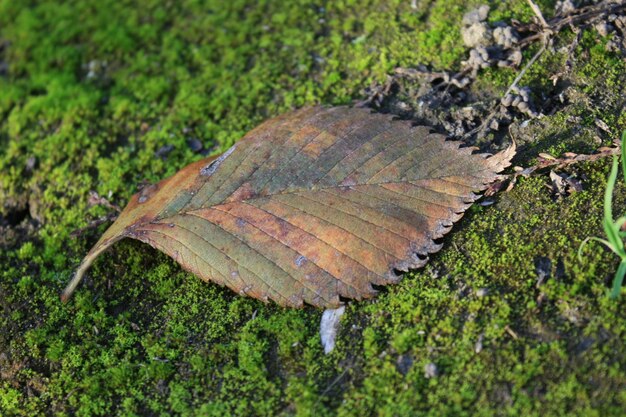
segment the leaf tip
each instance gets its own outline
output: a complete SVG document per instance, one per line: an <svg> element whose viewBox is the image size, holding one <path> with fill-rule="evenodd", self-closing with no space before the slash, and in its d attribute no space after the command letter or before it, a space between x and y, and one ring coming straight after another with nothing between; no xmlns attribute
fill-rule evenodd
<svg viewBox="0 0 626 417"><path fill-rule="evenodd" d="M66 303L68 302L71 295L71 292L67 291L67 289L61 293L60 298L61 302L65 304Z"/></svg>
<svg viewBox="0 0 626 417"><path fill-rule="evenodd" d="M517 151L517 146L514 140L512 144L502 151L489 157L487 160L492 168L496 173L500 172L506 168L511 165L512 158L516 155Z"/></svg>

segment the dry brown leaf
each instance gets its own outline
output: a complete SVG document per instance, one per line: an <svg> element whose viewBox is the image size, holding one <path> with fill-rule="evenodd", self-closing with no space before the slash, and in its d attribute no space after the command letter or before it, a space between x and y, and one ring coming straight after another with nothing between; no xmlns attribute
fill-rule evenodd
<svg viewBox="0 0 626 417"><path fill-rule="evenodd" d="M135 194L115 223L108 229L84 259L61 298L67 299L95 258L114 243L126 237L143 241L171 256L185 268L205 280L225 285L239 293L286 306L298 307L304 304L333 308L341 304L340 298L363 299L377 294L373 286L398 282L400 271L423 266L429 254L438 251L442 245L433 242L445 234L478 196L474 192L483 190L498 177L497 173L506 167L515 152L514 145L499 154L488 157L421 126L363 109L343 107L304 109L269 120L252 131L223 155L195 162L172 176Z"/></svg>

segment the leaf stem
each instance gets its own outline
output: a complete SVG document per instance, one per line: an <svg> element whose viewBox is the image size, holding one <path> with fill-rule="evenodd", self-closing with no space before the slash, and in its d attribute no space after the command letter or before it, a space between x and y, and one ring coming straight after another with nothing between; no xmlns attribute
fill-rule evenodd
<svg viewBox="0 0 626 417"><path fill-rule="evenodd" d="M60 297L62 302L67 302L82 279L85 273L97 257L116 242L123 238L123 236L113 238L99 241L85 257L76 271L70 282L63 291Z"/></svg>

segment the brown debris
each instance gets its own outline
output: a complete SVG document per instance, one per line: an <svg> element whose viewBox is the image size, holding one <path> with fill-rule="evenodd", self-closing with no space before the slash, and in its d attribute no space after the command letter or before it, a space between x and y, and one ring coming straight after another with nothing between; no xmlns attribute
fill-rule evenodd
<svg viewBox="0 0 626 417"><path fill-rule="evenodd" d="M566 27L579 34L566 49L573 55L584 28L591 27L613 34L606 47L626 54L626 43L623 29L626 25L626 3L607 0L583 7L575 8L573 3L568 1L559 2L554 17L547 19L535 2L527 0L536 15L531 22L521 23L517 21L491 23L487 22L489 7L484 5L464 15L461 32L468 47L468 57L459 73L436 71L420 66L413 68L396 68L393 75L380 85L373 85L366 90L368 98L358 104L387 111L440 127L450 135L471 143L477 143L491 131L501 138L513 121L520 118L526 119L542 117L543 113L551 114L564 105L563 96L546 98L543 102L533 104L527 87L521 85L524 76L546 51L553 48L552 41L555 35ZM517 76L501 97L489 101L477 96L470 88L480 70L495 66L500 67L519 68ZM542 45L529 61L522 63L522 50L539 41ZM564 71L553 75L552 80L555 85L568 74L572 64L568 59ZM419 103L412 106L397 96L407 94L410 102ZM535 99L543 96L537 92Z"/></svg>
<svg viewBox="0 0 626 417"><path fill-rule="evenodd" d="M123 210L120 207L112 203L106 198L100 196L97 192L92 190L89 194L89 198L88 203L91 208L91 206L102 205L119 213Z"/></svg>
<svg viewBox="0 0 626 417"><path fill-rule="evenodd" d="M594 154L578 154L571 152L566 152L559 158L543 153L539 154L537 164L530 167L524 168L517 166L513 167L514 173L506 175L499 175L502 179L491 184L486 190L484 196L490 196L501 191L510 191L516 182L518 176L526 177L535 174L547 168L551 168L550 175L552 183L551 188L556 195L566 195L582 190L582 185L579 179L562 174L558 174L556 171L581 162L593 162L608 157L619 155L621 152L621 146L617 141L614 147L602 147Z"/></svg>

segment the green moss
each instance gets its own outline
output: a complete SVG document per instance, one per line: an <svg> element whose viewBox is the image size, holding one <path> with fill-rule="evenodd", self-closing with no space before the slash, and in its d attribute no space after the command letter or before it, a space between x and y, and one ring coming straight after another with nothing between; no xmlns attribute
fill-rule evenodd
<svg viewBox="0 0 626 417"><path fill-rule="evenodd" d="M501 415L504 403L507 415L534 415L551 414L586 415L599 408L611 415L624 406L623 399L613 394L623 389L624 378L610 370L621 354L619 346L625 330L615 315L619 306L604 302L605 282L597 277L609 277L613 263L605 252L596 249L588 263L581 265L575 256L582 237L597 231L598 223L587 221L587 213L600 214L601 209L594 191L585 191L554 203L545 189L545 178L531 178L500 198L497 210L477 207L463 220L461 230L448 240L448 249L437 255L429 267L390 290L365 309L372 320L364 336L364 380L354 387L340 414L349 415L376 410L384 415L402 414L417 409L428 415ZM546 272L551 276L542 286L537 286L537 265L540 257L551 261ZM590 398L587 379L592 379L605 387L605 399ZM412 357L416 362L404 378L396 368L400 355ZM431 381L424 376L424 366L431 362L437 365L441 376ZM590 187L601 186L606 170L595 169ZM599 337L612 348L597 345ZM476 344L480 339L483 349L477 353ZM604 338L597 332L607 331Z"/></svg>
<svg viewBox="0 0 626 417"><path fill-rule="evenodd" d="M0 39L11 43L0 55L10 68L0 80L0 215L23 213L27 218L0 238L0 415L187 415L456 415L620 415L626 404L624 301L610 302L603 296L616 260L600 246L589 244L582 264L575 254L584 237L601 234L602 195L608 166L604 161L571 168L583 180L584 190L555 202L542 176L525 179L489 207L473 206L426 268L408 275L400 285L384 290L378 300L349 304L335 352L324 356L317 333L321 312L311 309L287 310L242 297L183 272L174 261L138 242L123 241L96 263L70 304L61 304L57 295L106 224L74 238L69 234L110 211L87 205L92 190L122 206L142 181L157 181L200 157L188 148L187 139L198 138L211 153L220 152L265 118L311 103L349 103L374 81L381 81L396 67L424 64L441 69L458 69L467 52L461 44L459 26L464 12L479 1L462 6L453 1L410 1L254 2L143 1L140 6L118 1L24 2L0 0ZM593 151L612 136L594 137L595 119L601 118L614 133L626 126L623 97L624 61L603 49L606 42L585 31L571 73L572 93L554 114L533 122L519 134L520 152L514 163L531 164L538 152ZM537 91L558 89L549 78L564 67L564 54L548 52L521 82ZM525 2L492 2L490 21L530 18L532 13ZM475 88L499 92L516 76L508 69L481 72ZM423 367L435 363L440 376L426 379ZM626 194L620 186L615 205L623 211ZM173 146L165 159L154 154L165 145ZM538 268L550 277L537 287ZM565 32L557 40L565 45L573 38ZM552 2L541 2L542 9L550 11Z"/></svg>

